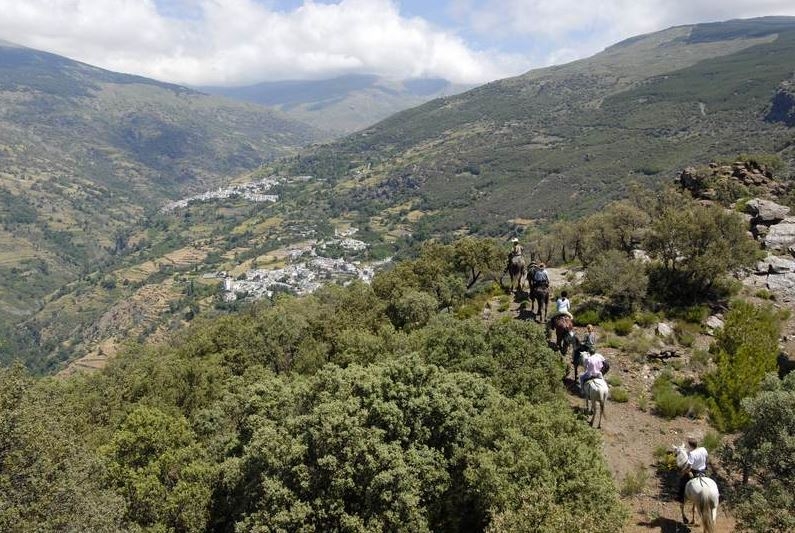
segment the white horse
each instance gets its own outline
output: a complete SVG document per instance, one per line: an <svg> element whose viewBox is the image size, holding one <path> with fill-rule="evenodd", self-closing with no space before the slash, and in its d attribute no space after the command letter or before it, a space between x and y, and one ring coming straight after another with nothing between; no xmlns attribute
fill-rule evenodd
<svg viewBox="0 0 795 533"><path fill-rule="evenodd" d="M596 415L596 403L598 402L600 407L599 412L599 417L598 428L601 428L601 422L605 407L605 403L609 394L609 387L606 381L601 378L594 378L586 381L583 387L583 394L585 398L585 406L586 412L591 413L592 417L589 423L593 426Z"/></svg>
<svg viewBox="0 0 795 533"><path fill-rule="evenodd" d="M697 507L701 516L703 532L707 533L713 533L715 529L715 522L717 518L717 512L719 501L719 491L715 482L711 479L705 476L696 476L687 483L685 490L685 501L691 502L692 508L692 521L695 522L695 508ZM676 455L676 462L679 469L681 470L687 465L688 457L684 442L682 445L673 447ZM683 523L688 524L687 518L685 514L684 503L682 503L681 508Z"/></svg>

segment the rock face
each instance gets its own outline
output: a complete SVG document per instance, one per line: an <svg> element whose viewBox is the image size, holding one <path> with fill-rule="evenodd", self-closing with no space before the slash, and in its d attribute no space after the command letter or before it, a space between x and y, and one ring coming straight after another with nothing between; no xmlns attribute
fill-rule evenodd
<svg viewBox="0 0 795 533"><path fill-rule="evenodd" d="M770 109L765 118L766 121L783 123L789 127L795 126L795 82L789 80L781 85L771 101Z"/></svg>
<svg viewBox="0 0 795 533"><path fill-rule="evenodd" d="M787 273L785 274L769 275L767 281L767 288L779 297L784 301L791 300L795 295L795 273Z"/></svg>
<svg viewBox="0 0 795 533"><path fill-rule="evenodd" d="M705 323L708 333L713 334L718 330L723 328L725 324L723 320L719 316L715 315L711 315L706 319Z"/></svg>
<svg viewBox="0 0 795 533"><path fill-rule="evenodd" d="M747 202L745 208L747 213L752 216L751 223L755 225L762 224L767 226L781 222L790 213L790 207L783 206L771 201L758 198L755 198Z"/></svg>
<svg viewBox="0 0 795 533"><path fill-rule="evenodd" d="M769 254L764 260L757 262L756 269L756 274L780 274L792 272L795 272L795 261L788 258Z"/></svg>
<svg viewBox="0 0 795 533"><path fill-rule="evenodd" d="M764 237L764 244L765 248L773 250L786 251L790 246L795 245L795 217L787 217L777 224L771 226L769 231Z"/></svg>
<svg viewBox="0 0 795 533"><path fill-rule="evenodd" d="M668 338L672 336L674 332L672 326L663 322L659 322L656 327L656 334L663 338Z"/></svg>

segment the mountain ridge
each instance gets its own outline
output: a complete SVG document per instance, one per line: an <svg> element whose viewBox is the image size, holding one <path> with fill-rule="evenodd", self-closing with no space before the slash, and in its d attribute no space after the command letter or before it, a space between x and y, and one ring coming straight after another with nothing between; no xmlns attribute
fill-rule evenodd
<svg viewBox="0 0 795 533"><path fill-rule="evenodd" d="M455 96L437 100L397 114L361 132L305 153L299 163L285 169L353 184L355 174L363 172L368 177L350 188L348 205L370 198L382 208L411 201L427 212L448 211L444 222L430 227L443 231L489 227L491 231L509 231L506 222L516 218L545 218L591 210L620 195L630 181L652 184L690 163L750 151L776 152L787 161L793 160L793 131L780 124L764 121L765 112L780 85L793 76L791 58L795 52L795 18L774 18L676 27L625 41L589 58L563 65L538 69L513 78L496 81Z"/></svg>
<svg viewBox="0 0 795 533"><path fill-rule="evenodd" d="M289 80L261 83L239 87L197 87L200 91L272 107L336 136L365 128L394 113L420 104L432 99L458 93L472 87L468 85L459 85L440 78L421 78L394 80L370 74L350 74L333 78L316 80Z"/></svg>
<svg viewBox="0 0 795 533"><path fill-rule="evenodd" d="M45 295L97 268L119 251L131 226L168 200L219 185L266 162L322 138L318 130L271 110L203 94L193 89L133 75L112 72L54 54L6 43L0 45L0 225L0 270L2 290L0 313L3 317L20 316L38 309Z"/></svg>

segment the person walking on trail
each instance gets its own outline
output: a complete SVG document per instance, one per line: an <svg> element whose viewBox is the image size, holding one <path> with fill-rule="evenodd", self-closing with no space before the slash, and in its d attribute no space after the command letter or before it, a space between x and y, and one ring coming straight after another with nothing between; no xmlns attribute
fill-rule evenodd
<svg viewBox="0 0 795 533"><path fill-rule="evenodd" d="M596 346L597 340L597 336L593 326L594 325L588 324L586 328L586 332L581 343L584 349L590 353L594 353Z"/></svg>
<svg viewBox="0 0 795 533"><path fill-rule="evenodd" d="M584 360L585 371L579 378L580 391L584 391L584 384L590 379L604 378L603 371L606 372L606 361L603 355L593 350Z"/></svg>
<svg viewBox="0 0 795 533"><path fill-rule="evenodd" d="M684 502L686 485L693 477L706 475L708 460L708 451L702 446L698 446L698 440L692 436L687 437L687 446L688 450L687 454L688 458L686 465L682 469L678 487L677 500L680 504L684 515Z"/></svg>

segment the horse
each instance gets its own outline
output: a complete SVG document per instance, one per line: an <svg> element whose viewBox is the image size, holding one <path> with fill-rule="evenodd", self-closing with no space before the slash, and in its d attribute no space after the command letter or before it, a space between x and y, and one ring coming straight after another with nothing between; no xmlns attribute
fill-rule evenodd
<svg viewBox="0 0 795 533"><path fill-rule="evenodd" d="M536 283L533 278L536 272L539 268L534 262L528 269L527 277L530 287L529 297L531 304L531 310L534 314L537 321L542 323L546 321L550 292L548 283Z"/></svg>
<svg viewBox="0 0 795 533"><path fill-rule="evenodd" d="M522 280L526 274L526 264L522 255L513 255L510 259L506 270L510 277L511 283L510 288L510 292L514 292L514 288L515 286L517 291L522 289Z"/></svg>
<svg viewBox="0 0 795 533"><path fill-rule="evenodd" d="M594 378L586 381L583 387L583 393L585 400L585 408L587 413L593 413L589 424L593 426L596 416L596 403L598 402L600 407L599 412L599 418L598 427L600 430L602 418L604 414L605 404L609 394L609 387L606 381L601 378Z"/></svg>
<svg viewBox="0 0 795 533"><path fill-rule="evenodd" d="M701 516L703 532L707 533L713 533L715 529L715 524L717 517L717 513L719 502L719 493L717 485L714 480L702 475L699 475L690 480L687 484L685 490L685 501L689 501L692 505L692 521L695 522L695 509L697 507ZM681 470L687 465L688 457L684 442L679 446L673 446L676 457L677 466ZM684 524L688 524L683 502L681 505L682 516Z"/></svg>
<svg viewBox="0 0 795 533"><path fill-rule="evenodd" d="M551 326L555 333L555 347L564 357L567 352L568 346L576 341L576 336L574 332L574 326L573 319L569 316L564 314L553 317Z"/></svg>

